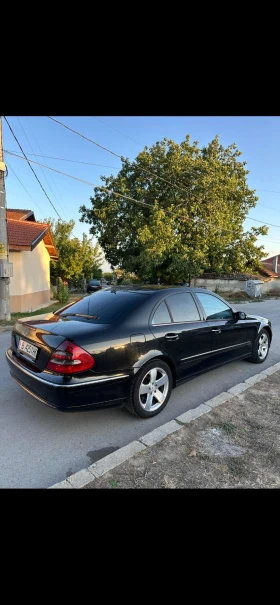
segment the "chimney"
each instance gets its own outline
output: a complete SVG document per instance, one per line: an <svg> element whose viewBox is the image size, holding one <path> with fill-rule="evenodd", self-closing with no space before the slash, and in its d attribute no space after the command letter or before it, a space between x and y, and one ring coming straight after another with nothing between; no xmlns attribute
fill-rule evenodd
<svg viewBox="0 0 280 605"><path fill-rule="evenodd" d="M273 270L277 273L278 265L278 255L277 255L273 257L272 266Z"/></svg>

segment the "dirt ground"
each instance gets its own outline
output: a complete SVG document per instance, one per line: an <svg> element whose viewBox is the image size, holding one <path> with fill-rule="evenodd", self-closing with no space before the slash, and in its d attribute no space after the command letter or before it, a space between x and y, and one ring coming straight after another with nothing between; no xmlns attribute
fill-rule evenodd
<svg viewBox="0 0 280 605"><path fill-rule="evenodd" d="M214 408L212 412L193 421L154 446L148 448L85 487L84 489L141 489L220 488L280 488L280 370L227 402Z"/></svg>

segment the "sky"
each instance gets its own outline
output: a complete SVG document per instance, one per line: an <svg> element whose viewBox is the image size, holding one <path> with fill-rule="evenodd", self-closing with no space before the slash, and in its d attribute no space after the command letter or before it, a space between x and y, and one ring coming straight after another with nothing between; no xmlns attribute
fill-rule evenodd
<svg viewBox="0 0 280 605"><path fill-rule="evenodd" d="M207 145L218 133L221 144L225 147L234 142L242 153L239 159L247 162L249 188L255 189L259 200L257 206L249 212L249 216L244 223L244 230L266 223L272 223L266 236L260 236L257 243L266 247L262 258L280 253L280 116L111 116L52 116L112 151L133 161L145 145L150 146L167 137L178 143L182 142L187 134L191 134L191 141L198 141L200 147ZM6 116L25 153L30 159L98 185L102 184L100 175L117 175L122 163L118 158L71 132L44 116ZM3 136L4 158L8 168L8 176L5 182L6 188L7 208L33 209L37 221L46 218L59 218L41 189L27 162L5 153L6 150L22 155L18 145L3 118ZM75 219L73 234L81 239L83 234L89 235L90 225L80 222L79 207L84 204L90 208L90 197L93 193L93 187L32 164L47 194L63 220ZM88 165L67 160L92 163L98 165ZM102 270L109 270L109 265L105 263ZM64 160L51 159L47 155Z"/></svg>

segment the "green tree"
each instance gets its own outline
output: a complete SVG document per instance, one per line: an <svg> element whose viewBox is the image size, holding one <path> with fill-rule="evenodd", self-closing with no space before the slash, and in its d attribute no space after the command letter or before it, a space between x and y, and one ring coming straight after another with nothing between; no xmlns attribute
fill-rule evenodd
<svg viewBox="0 0 280 605"><path fill-rule="evenodd" d="M84 235L83 240L81 246L82 268L82 272L87 280L88 280L92 277L99 279L101 278L102 274L101 266L103 262L103 256L102 252L98 243L94 244L92 243L92 239Z"/></svg>
<svg viewBox="0 0 280 605"><path fill-rule="evenodd" d="M104 272L103 275L104 279L108 281L109 281L113 280L113 273L111 272Z"/></svg>
<svg viewBox="0 0 280 605"><path fill-rule="evenodd" d="M56 278L60 277L64 280L79 280L84 273L85 278L89 279L94 272L99 270L103 260L103 255L98 243L93 244L91 238L84 236L82 241L77 238L72 236L72 232L76 223L72 218L69 222L63 221L56 221L52 219L47 219L43 222L50 224L53 237L56 246L59 253L58 261L51 261L51 277Z"/></svg>
<svg viewBox="0 0 280 605"><path fill-rule="evenodd" d="M249 271L258 267L264 248L255 244L258 235L267 233L267 228L262 226L243 233L242 225L249 211L257 202L255 191L248 188L246 163L239 160L241 153L234 143L225 148L220 144L218 136L206 147L200 149L197 142L191 144L189 134L180 145L167 138L139 153L133 165L123 158L122 167L117 176L101 177L105 187L96 187L89 208L84 205L80 208L81 220L90 224L90 232L96 236L105 253L108 262L128 272L134 272L138 277L155 281L159 278L168 283L185 280L204 271L221 273L231 271ZM114 195L113 192L134 198L138 203Z"/></svg>

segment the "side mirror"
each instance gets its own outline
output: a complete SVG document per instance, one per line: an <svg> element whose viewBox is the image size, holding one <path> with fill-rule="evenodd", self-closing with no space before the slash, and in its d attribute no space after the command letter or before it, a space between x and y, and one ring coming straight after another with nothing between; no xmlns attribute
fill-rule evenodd
<svg viewBox="0 0 280 605"><path fill-rule="evenodd" d="M235 314L235 317L236 321L243 320L245 320L247 317L246 313L241 311L237 311Z"/></svg>

